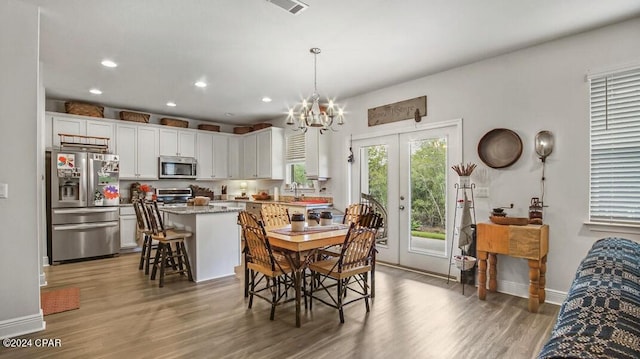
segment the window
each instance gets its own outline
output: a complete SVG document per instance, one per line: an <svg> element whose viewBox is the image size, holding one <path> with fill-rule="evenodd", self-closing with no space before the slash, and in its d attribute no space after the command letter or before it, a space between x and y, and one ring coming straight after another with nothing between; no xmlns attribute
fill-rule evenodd
<svg viewBox="0 0 640 359"><path fill-rule="evenodd" d="M308 188L313 188L313 181L307 179L305 167L305 134L303 133L289 135L287 138L286 165L286 184L290 186L292 183L296 183L299 189Z"/></svg>
<svg viewBox="0 0 640 359"><path fill-rule="evenodd" d="M591 116L590 163L590 220L596 222L631 224L640 224L640 68L590 78L590 112Z"/></svg>

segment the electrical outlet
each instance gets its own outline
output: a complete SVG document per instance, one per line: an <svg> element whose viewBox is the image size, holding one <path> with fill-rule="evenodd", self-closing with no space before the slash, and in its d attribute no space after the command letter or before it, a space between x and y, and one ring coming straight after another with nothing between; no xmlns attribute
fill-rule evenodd
<svg viewBox="0 0 640 359"><path fill-rule="evenodd" d="M8 184L4 183L0 183L0 198L8 198Z"/></svg>
<svg viewBox="0 0 640 359"><path fill-rule="evenodd" d="M489 191L488 187L477 187L475 190L475 197L480 198L488 198L489 196Z"/></svg>

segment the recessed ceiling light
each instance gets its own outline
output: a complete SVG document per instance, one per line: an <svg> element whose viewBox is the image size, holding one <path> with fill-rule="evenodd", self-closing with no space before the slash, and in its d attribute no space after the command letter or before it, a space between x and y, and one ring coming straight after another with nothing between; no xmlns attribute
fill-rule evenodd
<svg viewBox="0 0 640 359"><path fill-rule="evenodd" d="M175 107L177 106L176 103L172 102L167 102L166 105L170 107Z"/></svg>
<svg viewBox="0 0 640 359"><path fill-rule="evenodd" d="M102 91L98 89L94 88L92 89L90 89L89 92L93 94L98 95L102 94Z"/></svg>
<svg viewBox="0 0 640 359"><path fill-rule="evenodd" d="M203 88L207 87L207 83L206 83L202 81L198 81L197 83L196 81L194 85L197 87Z"/></svg>
<svg viewBox="0 0 640 359"><path fill-rule="evenodd" d="M262 102L268 103L272 101L273 100L269 97L266 97L266 96L262 98Z"/></svg>
<svg viewBox="0 0 640 359"><path fill-rule="evenodd" d="M104 66L107 67L114 68L118 66L117 63L114 62L110 60L104 60L100 63Z"/></svg>

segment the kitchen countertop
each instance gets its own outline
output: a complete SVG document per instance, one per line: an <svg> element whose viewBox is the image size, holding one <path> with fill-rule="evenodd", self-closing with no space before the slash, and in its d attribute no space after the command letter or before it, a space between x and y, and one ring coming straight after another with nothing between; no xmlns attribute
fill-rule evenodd
<svg viewBox="0 0 640 359"><path fill-rule="evenodd" d="M161 211L173 214L180 215L202 214L223 213L236 212L240 212L242 209L234 207L221 206L217 205L210 205L206 206L196 206L174 207L163 207L159 208Z"/></svg>
<svg viewBox="0 0 640 359"><path fill-rule="evenodd" d="M311 208L327 208L332 207L333 204L330 202L305 202L301 201L295 202L291 202L268 200L254 200L250 199L246 200L238 199L234 199L230 200L211 200L209 204L222 203L234 202L247 203L258 203L262 204L273 203L279 204L287 206L295 206ZM119 206L122 207L129 207L134 204L130 203L120 203Z"/></svg>
<svg viewBox="0 0 640 359"><path fill-rule="evenodd" d="M258 203L262 204L271 203L275 203L280 204L284 206L291 207L303 207L306 209L318 209L329 208L333 207L333 203L329 202L288 202L269 200L259 201L261 200L243 199L238 199L220 200L216 199L209 202L209 206L214 206L218 203L227 203L231 202L246 203ZM134 205L130 202L126 203L120 203L120 207L130 207ZM169 207L170 209L181 208L186 208L184 207ZM168 209L168 207L160 206L159 207L164 209ZM197 212L200 213L214 213L212 212ZM238 211L238 209L235 209L231 211ZM193 209L194 206L188 206ZM207 207L205 206L197 206L200 207Z"/></svg>
<svg viewBox="0 0 640 359"><path fill-rule="evenodd" d="M251 203L270 204L268 203L280 204L286 206L297 206L311 208L323 208L332 207L333 204L330 202L320 202L312 201L314 202L297 201L289 202L285 201L265 200L240 199L239 199L232 200L222 201L227 202L231 201L247 203Z"/></svg>

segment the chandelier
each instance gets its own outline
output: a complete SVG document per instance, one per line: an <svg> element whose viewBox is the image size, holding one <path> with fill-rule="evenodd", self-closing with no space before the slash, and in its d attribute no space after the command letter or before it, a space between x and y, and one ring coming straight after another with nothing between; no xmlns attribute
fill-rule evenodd
<svg viewBox="0 0 640 359"><path fill-rule="evenodd" d="M344 125L344 113L342 108L339 108L334 104L332 99L329 99L327 104L320 105L320 97L317 90L317 55L322 51L318 48L311 48L310 51L314 56L314 91L309 99L304 99L301 104L289 109L286 124L294 127L294 131L302 130L305 133L309 127L318 127L321 134L325 131L329 130L336 131L333 127L334 121L339 125Z"/></svg>

